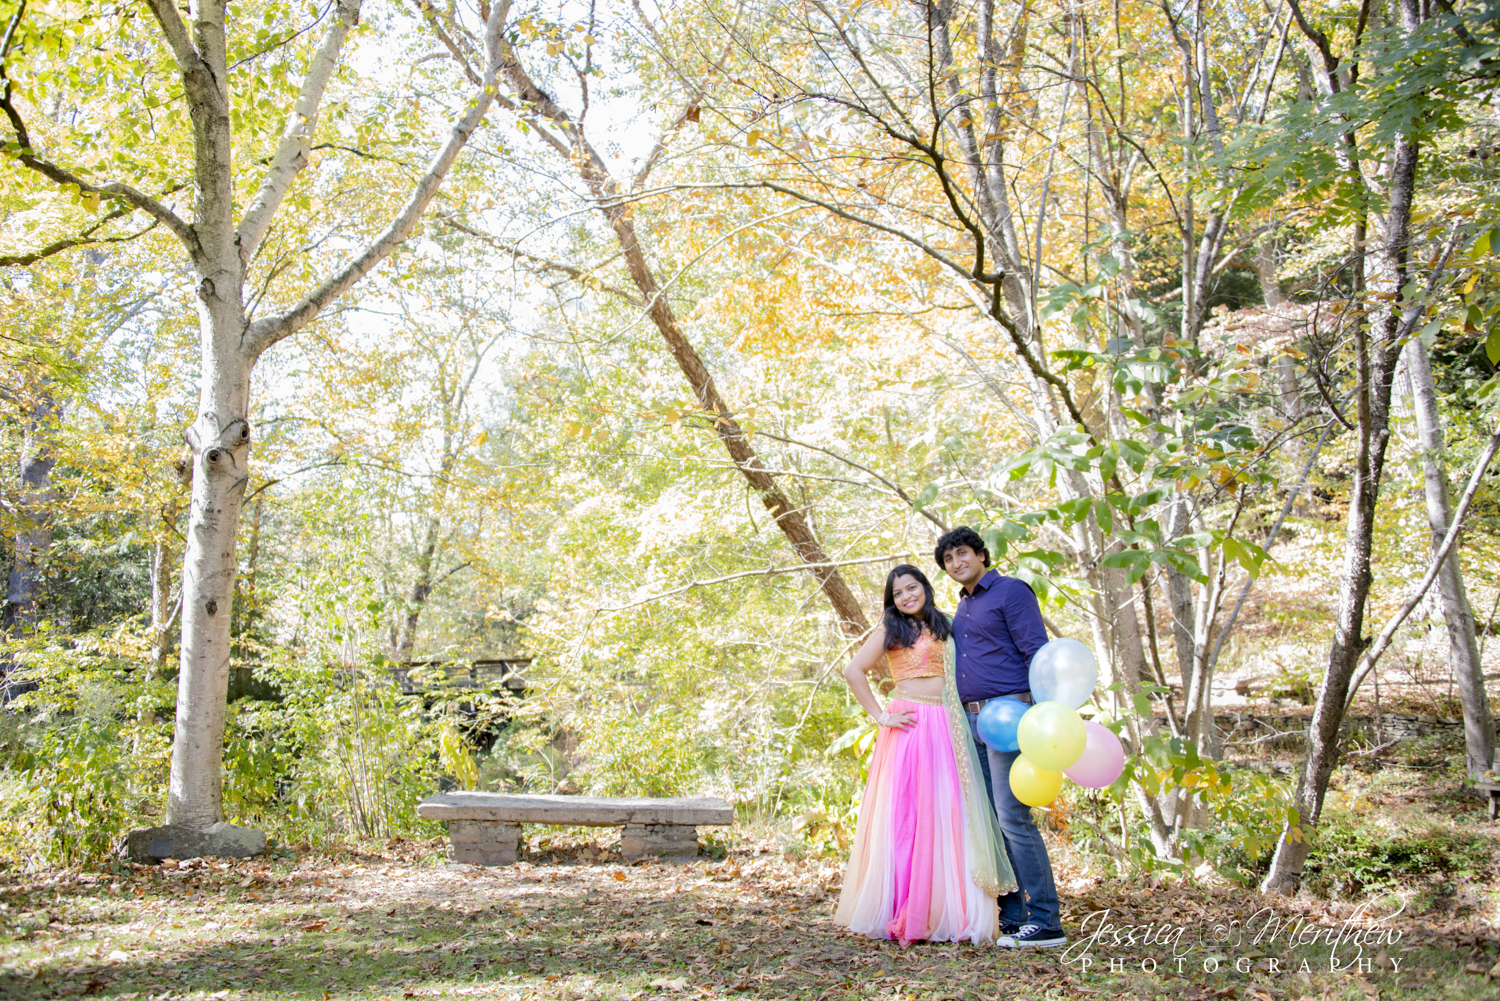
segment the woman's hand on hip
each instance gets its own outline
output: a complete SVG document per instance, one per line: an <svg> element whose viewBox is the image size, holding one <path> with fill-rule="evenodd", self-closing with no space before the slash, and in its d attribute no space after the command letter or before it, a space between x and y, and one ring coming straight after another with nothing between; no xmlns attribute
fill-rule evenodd
<svg viewBox="0 0 1500 1001"><path fill-rule="evenodd" d="M881 713L875 721L881 726L905 731L909 730L914 726L916 721L913 715L903 712L891 712L887 711Z"/></svg>

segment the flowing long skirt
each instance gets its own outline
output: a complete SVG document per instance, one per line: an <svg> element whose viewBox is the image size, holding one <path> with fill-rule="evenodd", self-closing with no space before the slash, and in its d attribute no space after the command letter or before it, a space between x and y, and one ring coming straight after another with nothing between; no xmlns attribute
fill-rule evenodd
<svg viewBox="0 0 1500 1001"><path fill-rule="evenodd" d="M872 938L899 940L904 945L916 940L992 942L998 933L996 899L977 886L967 869L966 803L945 707L913 703L896 697L887 709L912 714L917 722L911 730L882 729L875 746L835 922ZM978 802L989 805L981 790Z"/></svg>

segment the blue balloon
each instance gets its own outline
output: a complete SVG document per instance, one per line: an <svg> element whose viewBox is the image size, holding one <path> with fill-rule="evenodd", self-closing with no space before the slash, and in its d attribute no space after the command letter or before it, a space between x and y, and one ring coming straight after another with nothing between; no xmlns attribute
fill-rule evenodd
<svg viewBox="0 0 1500 1001"><path fill-rule="evenodd" d="M1031 707L1015 699L1007 698L996 698L988 701L981 709L977 718L976 729L981 740L994 750L1002 752L1019 751L1018 728L1022 717Z"/></svg>

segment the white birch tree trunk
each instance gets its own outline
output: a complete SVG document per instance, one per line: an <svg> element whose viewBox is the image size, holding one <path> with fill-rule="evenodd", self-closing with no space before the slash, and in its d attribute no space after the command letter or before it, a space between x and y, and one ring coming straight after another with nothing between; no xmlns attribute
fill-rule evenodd
<svg viewBox="0 0 1500 1001"><path fill-rule="evenodd" d="M1496 745L1494 720L1487 697L1477 643L1474 616L1466 593L1456 546L1449 550L1439 569L1438 583L1449 643L1449 664L1459 691L1463 710L1468 775L1477 780L1494 766ZM1405 361L1411 389L1424 471L1424 491L1434 555L1448 533L1453 513L1448 479L1442 464L1444 443L1435 385L1427 349L1420 338L1413 338L1405 348Z"/></svg>

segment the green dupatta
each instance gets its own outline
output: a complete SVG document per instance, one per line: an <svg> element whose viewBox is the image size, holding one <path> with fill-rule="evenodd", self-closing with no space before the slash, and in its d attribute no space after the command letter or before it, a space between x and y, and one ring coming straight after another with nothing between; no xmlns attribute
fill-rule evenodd
<svg viewBox="0 0 1500 1001"><path fill-rule="evenodd" d="M944 703L946 707L955 759L966 805L967 865L970 877L986 894L997 897L1015 891L1018 887L987 791L983 787L983 775L964 709L958 697L955 676L956 647L952 636L946 642L946 669L944 677Z"/></svg>

